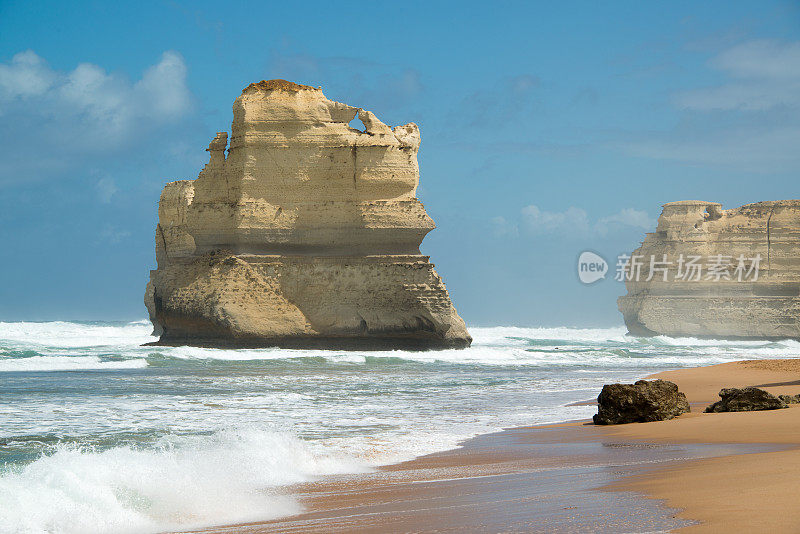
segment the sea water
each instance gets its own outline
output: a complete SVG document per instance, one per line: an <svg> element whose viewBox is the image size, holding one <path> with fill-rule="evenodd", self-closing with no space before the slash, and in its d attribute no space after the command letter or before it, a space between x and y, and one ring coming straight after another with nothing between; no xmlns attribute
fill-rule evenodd
<svg viewBox="0 0 800 534"><path fill-rule="evenodd" d="M643 338L628 336L623 327L599 329L557 328L471 327L474 343L470 349L423 352L390 351L230 350L183 347L142 347L153 339L148 321L130 323L22 322L0 323L0 532L150 532L274 518L300 511L290 485L334 474L366 472L382 465L454 447L468 437L509 427L588 418L597 408L569 404L595 397L604 383L632 381L657 371L746 359L800 355L800 342L721 341L663 337Z"/></svg>

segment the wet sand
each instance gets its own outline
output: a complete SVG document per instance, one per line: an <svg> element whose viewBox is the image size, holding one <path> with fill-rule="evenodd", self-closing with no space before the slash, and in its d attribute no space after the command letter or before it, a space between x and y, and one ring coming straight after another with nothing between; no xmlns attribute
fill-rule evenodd
<svg viewBox="0 0 800 534"><path fill-rule="evenodd" d="M639 492L665 501L667 505L681 510L679 517L693 519L701 523L681 531L693 532L800 532L800 405L790 405L789 409L755 412L708 414L699 413L709 402L718 400L717 392L722 387L755 385L775 394L800 394L800 360L786 360L738 362L709 367L661 373L655 376L676 382L692 403L693 412L669 422L618 426L607 430L608 435L621 440L632 440L659 443L701 443L780 444L788 450L757 454L735 455L689 462L668 467L651 474L635 476L621 483L612 484L611 488Z"/></svg>
<svg viewBox="0 0 800 534"><path fill-rule="evenodd" d="M291 488L308 512L280 520L207 529L202 532L251 533L280 532L655 532L679 529L707 532L753 531L800 532L800 508L796 506L800 477L800 407L766 412L702 414L702 408L716 400L720 387L758 385L774 393L800 393L800 359L763 362L743 362L663 373L656 376L675 381L688 397L694 412L668 422L599 427L583 422L508 430L473 438L459 448L380 469L374 473L336 477Z"/></svg>

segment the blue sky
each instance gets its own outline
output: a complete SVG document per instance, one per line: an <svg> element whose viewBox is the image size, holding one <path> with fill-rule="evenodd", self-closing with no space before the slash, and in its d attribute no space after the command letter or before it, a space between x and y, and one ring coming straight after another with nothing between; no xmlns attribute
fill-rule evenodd
<svg viewBox="0 0 800 534"><path fill-rule="evenodd" d="M728 208L755 201L800 197L800 5L796 2L499 2L488 9L486 2L316 3L109 2L0 2L0 261L0 320L122 320L146 317L142 296L149 269L154 267L153 237L159 191L166 181L195 178L208 156L204 150L216 131L230 130L232 102L249 82L278 77L321 87L329 98L368 109L389 125L417 122L422 130L420 197L438 225L421 247L439 269L462 316L472 325L621 325L615 302L623 287L611 279L585 287L576 280L575 261L582 250L592 249L613 262L617 254L632 250L654 226L662 203L686 199L718 201Z"/></svg>

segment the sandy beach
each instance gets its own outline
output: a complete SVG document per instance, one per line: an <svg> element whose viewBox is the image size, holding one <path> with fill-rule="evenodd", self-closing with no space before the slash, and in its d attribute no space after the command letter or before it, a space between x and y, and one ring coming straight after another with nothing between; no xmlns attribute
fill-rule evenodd
<svg viewBox="0 0 800 534"><path fill-rule="evenodd" d="M689 532L755 531L792 532L800 531L800 510L795 506L800 468L800 405L777 411L711 414L701 413L704 407L716 400L720 388L755 385L777 394L800 394L800 360L741 361L653 375L676 382L692 404L692 413L667 422L600 427L585 422L512 429L471 439L460 448L383 468L374 473L334 478L293 488L307 511L303 514L274 521L213 528L203 532L448 532L452 531L505 532L599 532L646 532L679 530Z"/></svg>
<svg viewBox="0 0 800 534"><path fill-rule="evenodd" d="M619 439L677 443L702 443L781 444L788 450L755 454L733 455L690 462L665 468L643 476L636 476L612 487L641 492L658 499L664 499L668 505L681 510L679 517L700 521L699 525L687 528L685 532L754 532L759 531L782 532L800 532L800 510L797 506L797 492L800 473L800 405L790 405L789 409L757 412L702 414L702 407L718 399L716 394L721 387L758 386L774 394L795 394L800 392L800 360L769 360L737 362L702 368L661 373L655 376L676 382L689 398L693 412L668 422L617 426L606 430L609 435Z"/></svg>

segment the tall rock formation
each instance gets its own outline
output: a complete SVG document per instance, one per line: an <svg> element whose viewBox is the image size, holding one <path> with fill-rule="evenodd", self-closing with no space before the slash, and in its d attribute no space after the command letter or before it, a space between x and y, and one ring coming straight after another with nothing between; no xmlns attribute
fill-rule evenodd
<svg viewBox="0 0 800 534"><path fill-rule="evenodd" d="M415 195L419 179L417 156L421 134L415 123L389 128L368 111L326 99L321 89L276 79L250 84L234 102L230 148L227 133L219 132L209 145L210 160L196 180L169 182L162 191L156 235L157 270L152 271L144 299L161 343L219 346L271 346L334 348L413 349L467 347L472 340L453 306L442 280L418 247L435 225ZM348 125L357 116L364 130Z"/></svg>
<svg viewBox="0 0 800 534"><path fill-rule="evenodd" d="M750 204L724 211L718 203L695 201L665 203L655 232L647 234L643 243L631 256L639 261L628 260L627 295L619 298L618 306L631 333L637 335L699 336L721 338L800 339L800 200L782 200ZM635 273L641 268L637 282Z"/></svg>

